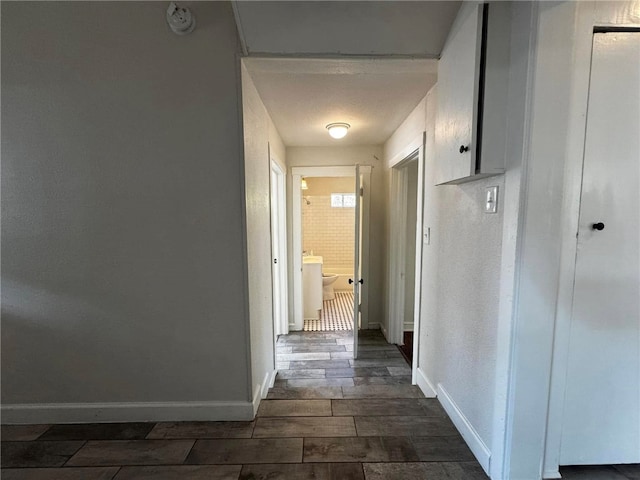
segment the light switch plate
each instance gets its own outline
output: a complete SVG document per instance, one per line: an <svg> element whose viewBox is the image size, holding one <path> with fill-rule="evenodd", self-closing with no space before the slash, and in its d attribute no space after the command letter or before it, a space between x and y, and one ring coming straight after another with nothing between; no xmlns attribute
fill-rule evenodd
<svg viewBox="0 0 640 480"><path fill-rule="evenodd" d="M485 188L485 200L484 213L497 213L498 195L498 186L491 186Z"/></svg>

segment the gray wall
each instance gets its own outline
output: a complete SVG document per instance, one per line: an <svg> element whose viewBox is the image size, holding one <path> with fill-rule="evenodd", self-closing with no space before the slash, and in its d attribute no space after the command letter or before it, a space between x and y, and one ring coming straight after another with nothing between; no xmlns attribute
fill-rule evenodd
<svg viewBox="0 0 640 480"><path fill-rule="evenodd" d="M243 207L243 183L239 105L239 79L237 34L230 5L220 2L192 4L199 25L193 34L181 37L171 33L164 19L166 4L154 2L54 3L2 2L2 28L2 400L3 404L122 402L248 401L250 397Z"/></svg>

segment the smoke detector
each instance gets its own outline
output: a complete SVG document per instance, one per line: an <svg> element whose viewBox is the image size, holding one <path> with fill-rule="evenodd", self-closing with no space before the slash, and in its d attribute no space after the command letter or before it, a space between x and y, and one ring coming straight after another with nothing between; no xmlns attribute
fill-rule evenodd
<svg viewBox="0 0 640 480"><path fill-rule="evenodd" d="M188 8L180 7L174 2L171 2L167 10L166 19L169 26L173 32L179 35L185 35L192 32L195 28L196 24L195 18Z"/></svg>

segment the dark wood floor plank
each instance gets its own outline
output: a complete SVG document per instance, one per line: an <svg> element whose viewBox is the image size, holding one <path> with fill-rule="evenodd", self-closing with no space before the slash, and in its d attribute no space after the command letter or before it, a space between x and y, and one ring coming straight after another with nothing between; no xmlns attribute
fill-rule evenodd
<svg viewBox="0 0 640 480"><path fill-rule="evenodd" d="M267 417L257 419L253 437L256 438L297 437L341 437L339 436L351 437L356 436L356 429L352 417Z"/></svg>
<svg viewBox="0 0 640 480"><path fill-rule="evenodd" d="M343 398L342 387L318 387L314 388L310 387L301 387L297 388L273 388L268 392L267 399L324 399Z"/></svg>
<svg viewBox="0 0 640 480"><path fill-rule="evenodd" d="M390 376L389 370L385 367L348 367L350 368L328 369L325 370L325 374L327 378L338 377L377 377Z"/></svg>
<svg viewBox="0 0 640 480"><path fill-rule="evenodd" d="M194 440L109 440L107 441L89 441L67 462L67 466L90 466L163 465L182 464L194 444Z"/></svg>
<svg viewBox="0 0 640 480"><path fill-rule="evenodd" d="M214 440L198 440L184 463L188 464L243 464L266 463L302 463L303 438L279 438L277 439L236 439Z"/></svg>
<svg viewBox="0 0 640 480"><path fill-rule="evenodd" d="M267 400L261 401L257 416L260 417L287 417L310 416L331 416L332 412L331 404L331 400L327 399L319 400Z"/></svg>
<svg viewBox="0 0 640 480"><path fill-rule="evenodd" d="M144 439L154 426L154 423L102 423L53 425L39 438L42 440L127 440Z"/></svg>
<svg viewBox="0 0 640 480"><path fill-rule="evenodd" d="M382 376L378 377L353 377L354 386L373 385L411 385L411 376Z"/></svg>
<svg viewBox="0 0 640 480"><path fill-rule="evenodd" d="M355 420L358 436L452 436L459 434L450 419L444 417L404 416L356 416Z"/></svg>
<svg viewBox="0 0 640 480"><path fill-rule="evenodd" d="M365 399L338 399L332 400L332 408L334 416L362 416L371 415L375 416L386 415L402 415L425 416L425 411L424 407L421 403L421 399L388 399L369 398Z"/></svg>
<svg viewBox="0 0 640 480"><path fill-rule="evenodd" d="M341 464L323 463L305 463L301 464L290 464L244 465L239 480L305 480L309 479L318 480L364 480L364 476L362 465L358 463L345 463Z"/></svg>
<svg viewBox="0 0 640 480"><path fill-rule="evenodd" d="M241 465L183 465L179 466L164 466L142 467L124 467L119 471L114 480L237 480L240 474L241 469Z"/></svg>
<svg viewBox="0 0 640 480"><path fill-rule="evenodd" d="M254 426L254 422L163 422L156 424L152 431L147 435L147 439L187 439L210 438L251 438Z"/></svg>
<svg viewBox="0 0 640 480"><path fill-rule="evenodd" d="M50 425L38 424L32 425L2 425L0 432L0 438L4 441L32 441L37 439L50 428Z"/></svg>
<svg viewBox="0 0 640 480"><path fill-rule="evenodd" d="M49 467L61 467L74 454L84 445L85 441L57 441L5 442L3 441L1 445L1 464L2 468Z"/></svg>
<svg viewBox="0 0 640 480"><path fill-rule="evenodd" d="M417 386L411 385L366 385L364 386L342 387L344 398L424 398L424 396Z"/></svg>
<svg viewBox="0 0 640 480"><path fill-rule="evenodd" d="M414 437L411 439L417 453L420 461L431 462L462 462L473 461L476 459L460 435L455 436Z"/></svg>
<svg viewBox="0 0 640 480"><path fill-rule="evenodd" d="M109 480L113 479L120 467L76 467L74 468L64 467L62 468L34 468L12 469L3 469L0 477L4 480Z"/></svg>
<svg viewBox="0 0 640 480"><path fill-rule="evenodd" d="M332 438L304 438L304 462L394 462L417 461L418 456L410 440L405 437L336 437Z"/></svg>

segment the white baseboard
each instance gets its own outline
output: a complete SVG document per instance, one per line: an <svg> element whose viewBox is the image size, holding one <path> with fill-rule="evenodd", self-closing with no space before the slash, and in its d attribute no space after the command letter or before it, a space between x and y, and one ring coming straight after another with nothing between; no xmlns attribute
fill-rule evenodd
<svg viewBox="0 0 640 480"><path fill-rule="evenodd" d="M549 480L554 479L561 479L562 477L558 469L553 471L547 471L543 472L543 476L542 478L546 480L549 479Z"/></svg>
<svg viewBox="0 0 640 480"><path fill-rule="evenodd" d="M380 324L380 328L383 334L383 335L387 341L387 342L389 341L387 329L385 327L381 322Z"/></svg>
<svg viewBox="0 0 640 480"><path fill-rule="evenodd" d="M367 329L374 330L381 329L381 324L377 322L369 322L368 325Z"/></svg>
<svg viewBox="0 0 640 480"><path fill-rule="evenodd" d="M417 368L416 373L416 382L418 386L426 397L433 398L437 397L437 393L436 389L433 385L429 380L421 368Z"/></svg>
<svg viewBox="0 0 640 480"><path fill-rule="evenodd" d="M413 331L414 329L414 323L412 322L404 322L403 325L403 331Z"/></svg>
<svg viewBox="0 0 640 480"><path fill-rule="evenodd" d="M491 455L490 451L477 432L453 400L440 383L437 387L437 397L439 401L475 456L487 475L489 475L490 467L490 459Z"/></svg>
<svg viewBox="0 0 640 480"><path fill-rule="evenodd" d="M88 403L39 404L23 404L1 405L2 424L93 423L128 422L189 421L233 421L252 420L254 416L251 402L245 401L211 401L207 402L134 402Z"/></svg>
<svg viewBox="0 0 640 480"><path fill-rule="evenodd" d="M256 415L259 407L260 401L266 397L270 388L272 388L275 382L277 371L275 368L271 372L266 372L263 381L261 385L257 385L254 392L253 403L253 415Z"/></svg>

